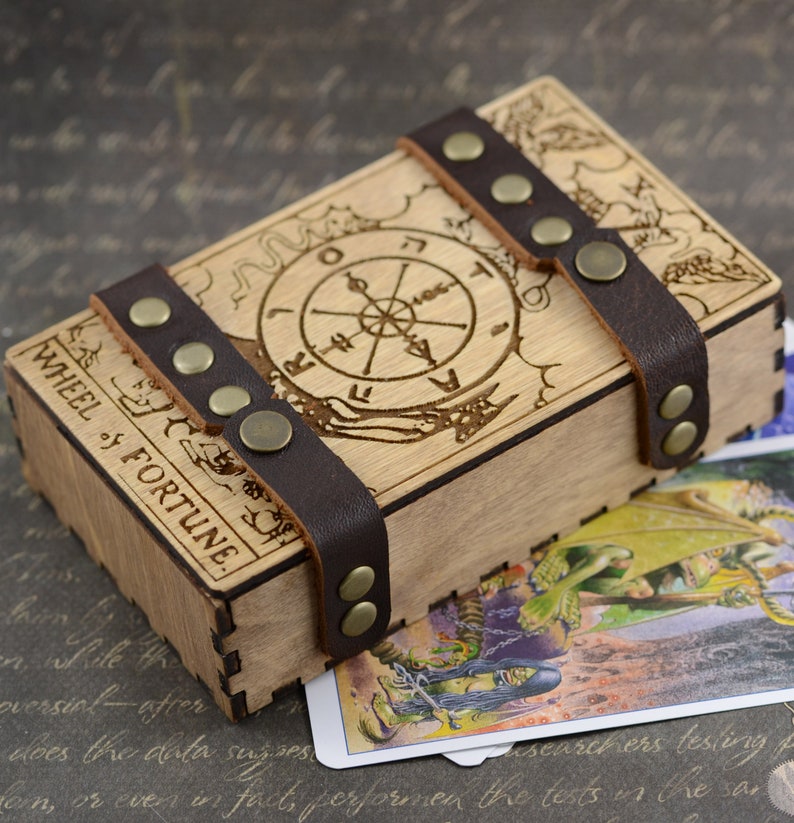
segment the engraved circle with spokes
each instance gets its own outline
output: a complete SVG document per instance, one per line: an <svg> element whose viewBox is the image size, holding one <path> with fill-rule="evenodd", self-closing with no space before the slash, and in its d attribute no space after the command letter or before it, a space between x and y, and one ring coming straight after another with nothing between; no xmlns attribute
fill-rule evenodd
<svg viewBox="0 0 794 823"><path fill-rule="evenodd" d="M380 381L402 380L429 373L450 362L464 348L471 337L476 313L469 291L455 274L434 263L414 258L388 257L353 261L331 272L318 283L307 297L302 314L302 333L307 349L328 367L349 377Z"/></svg>
<svg viewBox="0 0 794 823"><path fill-rule="evenodd" d="M300 255L277 275L264 295L259 316L259 339L262 374L269 380L283 381L286 396L306 405L309 419L317 419L323 434L342 429L348 434L359 429L365 438L374 426L386 438L400 439L407 425L414 434L423 425L419 437L446 413L435 405L479 389L491 393L495 386L484 384L517 347L518 304L513 283L487 255L455 238L422 230L395 227L372 229L337 237ZM408 424L399 415L415 413ZM385 422L396 414L394 426Z"/></svg>
<svg viewBox="0 0 794 823"><path fill-rule="evenodd" d="M416 322L416 317L411 307L404 300L382 298L376 300L360 313L359 320L362 330L376 337L392 337L406 334Z"/></svg>

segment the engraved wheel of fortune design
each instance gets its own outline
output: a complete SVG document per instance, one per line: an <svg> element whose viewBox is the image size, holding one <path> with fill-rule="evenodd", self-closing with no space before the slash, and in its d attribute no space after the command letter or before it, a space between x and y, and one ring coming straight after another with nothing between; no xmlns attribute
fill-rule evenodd
<svg viewBox="0 0 794 823"><path fill-rule="evenodd" d="M286 389L308 401L337 401L368 420L414 411L432 411L448 405L453 399L473 395L517 347L518 305L512 284L487 258L468 245L443 235L407 229L376 229L334 239L303 254L279 273L264 297L260 315L259 331L264 357Z"/></svg>

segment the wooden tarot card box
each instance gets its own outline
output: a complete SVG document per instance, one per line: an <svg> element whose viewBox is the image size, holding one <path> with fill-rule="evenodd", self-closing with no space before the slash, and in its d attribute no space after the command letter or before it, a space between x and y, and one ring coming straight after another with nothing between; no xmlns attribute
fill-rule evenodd
<svg viewBox="0 0 794 823"><path fill-rule="evenodd" d="M782 301L776 277L555 80L543 78L479 110L458 112L410 136L394 154L170 268L171 280L255 372L268 394L289 402L309 436L346 465L368 493L388 534L388 570L382 548L369 573L360 559L334 577L336 559L318 559L311 526L302 525L288 494L270 492L268 467L248 460L230 431L248 411L218 411L228 427L202 425L201 402L185 402L176 378L163 379L105 299L8 351L6 378L27 477L161 635L174 644L187 670L204 682L226 714L234 720L269 703L278 689L322 673L339 647L318 639L339 629L328 614L342 614L342 635L361 645L377 613L376 631L424 616L432 603L475 586L484 574L527 557L532 548L566 532L693 459L772 417L782 397ZM297 468L301 489L318 502L334 498L339 485L310 458ZM204 363L204 391L236 382L231 368ZM168 356L190 339L192 321L175 334ZM141 320L141 336L152 326L173 321ZM358 623L345 623L355 606Z"/></svg>

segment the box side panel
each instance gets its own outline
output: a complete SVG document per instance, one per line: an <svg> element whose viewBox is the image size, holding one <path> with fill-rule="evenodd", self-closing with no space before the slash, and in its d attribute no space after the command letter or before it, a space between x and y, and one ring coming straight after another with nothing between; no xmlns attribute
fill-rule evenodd
<svg viewBox="0 0 794 823"><path fill-rule="evenodd" d="M672 475L639 464L632 434L636 427L634 386L629 382L554 425L387 516L391 550L393 620L410 622L425 615L430 605L454 593L469 591L489 571L524 560L534 546L577 529L583 520L624 503L634 491ZM317 623L311 566L305 564L231 602L236 628L227 641L239 654L241 669L230 681L231 692L245 691L249 712L270 701L274 691L299 679L311 679L323 670L323 661L314 641L308 649L306 636L316 637ZM778 304L772 303L708 341L713 420L705 448L711 452L747 429L760 426L774 415L773 398L782 389L783 377L776 354L783 346Z"/></svg>
<svg viewBox="0 0 794 823"><path fill-rule="evenodd" d="M47 412L43 409L11 368L7 368L5 378L14 411L14 427L23 451L23 467L28 484L50 502L60 520L82 540L90 556L109 573L124 596L142 609L154 630L174 646L187 670L205 683L215 700L231 718L234 713L232 702L224 691L219 672L223 672L224 660L213 647L213 635L218 636L229 629L225 602L210 597L172 560L134 511L130 510L115 490L77 450Z"/></svg>

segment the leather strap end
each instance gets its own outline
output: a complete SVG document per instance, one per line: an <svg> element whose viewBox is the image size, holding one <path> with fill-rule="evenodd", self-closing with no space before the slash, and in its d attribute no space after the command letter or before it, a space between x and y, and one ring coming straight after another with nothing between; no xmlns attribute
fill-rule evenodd
<svg viewBox="0 0 794 823"><path fill-rule="evenodd" d="M254 479L266 489L273 501L287 513L309 548L314 562L318 592L321 649L331 658L344 659L365 650L384 635L391 617L388 540L384 519L370 491L329 447L311 430L288 402L281 400L208 315L188 297L161 266L154 265L94 295L89 301L127 352L131 352L147 375L161 387L200 430L221 437ZM236 408L217 402L217 389L231 389L246 401Z"/></svg>
<svg viewBox="0 0 794 823"><path fill-rule="evenodd" d="M458 202L478 219L518 261L530 267L556 269L576 290L603 328L610 334L630 364L637 383L637 425L638 459L659 469L680 468L696 458L709 428L708 358L704 338L695 321L614 230L601 229L575 203L499 133L470 109L462 108L399 139L398 146L420 161ZM551 222L566 229L548 241L548 233L539 229ZM504 196L499 187L507 181L511 184Z"/></svg>

